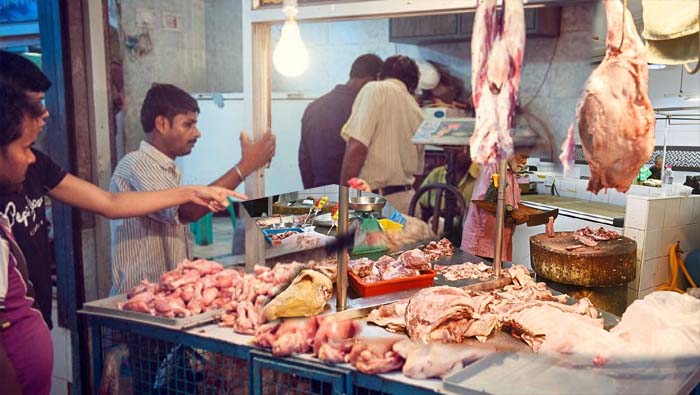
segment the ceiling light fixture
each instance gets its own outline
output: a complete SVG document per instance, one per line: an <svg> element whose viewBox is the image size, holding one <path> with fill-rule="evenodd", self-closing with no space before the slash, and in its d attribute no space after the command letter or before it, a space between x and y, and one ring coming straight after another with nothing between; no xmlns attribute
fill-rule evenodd
<svg viewBox="0 0 700 395"><path fill-rule="evenodd" d="M277 71L283 75L289 77L295 77L300 75L308 68L309 62L309 57L308 52L301 38L299 26L296 19L298 12L297 0L285 0L282 10L285 14L287 19L282 28L280 38L273 52L273 64Z"/></svg>
<svg viewBox="0 0 700 395"><path fill-rule="evenodd" d="M667 66L663 64L650 64L652 63L648 64L648 69L653 70L658 70L665 69Z"/></svg>

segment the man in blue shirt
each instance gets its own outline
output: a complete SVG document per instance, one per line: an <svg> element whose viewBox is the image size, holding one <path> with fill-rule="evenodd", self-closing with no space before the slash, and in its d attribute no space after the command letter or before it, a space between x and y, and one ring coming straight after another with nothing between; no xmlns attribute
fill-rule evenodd
<svg viewBox="0 0 700 395"><path fill-rule="evenodd" d="M382 59L373 54L364 54L357 58L352 65L348 82L343 85L337 85L333 90L309 104L302 117L301 138L298 155L299 165L303 183L305 189L339 183L343 157L345 152L346 144L341 135L341 129L349 118L356 95L365 84L371 81L375 81L383 63Z"/></svg>

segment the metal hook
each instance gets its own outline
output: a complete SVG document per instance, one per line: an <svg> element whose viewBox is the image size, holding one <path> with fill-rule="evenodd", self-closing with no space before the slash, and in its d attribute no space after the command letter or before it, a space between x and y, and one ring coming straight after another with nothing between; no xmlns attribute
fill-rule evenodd
<svg viewBox="0 0 700 395"><path fill-rule="evenodd" d="M680 245L680 241L677 241L676 253L677 252L679 254L684 254L684 252L681 248Z"/></svg>

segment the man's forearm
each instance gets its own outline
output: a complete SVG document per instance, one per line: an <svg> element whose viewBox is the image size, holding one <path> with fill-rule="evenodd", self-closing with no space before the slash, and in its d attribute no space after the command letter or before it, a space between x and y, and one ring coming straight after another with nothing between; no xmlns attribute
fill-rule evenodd
<svg viewBox="0 0 700 395"><path fill-rule="evenodd" d="M368 150L361 142L351 138L348 143L343 160L343 163L341 173L341 179L340 181L342 185L348 185L348 180L355 177L358 177L366 159Z"/></svg>
<svg viewBox="0 0 700 395"><path fill-rule="evenodd" d="M183 187L159 191L110 193L88 182L68 174L57 186L48 192L49 197L78 208L94 212L111 219L141 216L179 205L190 201L194 195L194 189L189 187Z"/></svg>

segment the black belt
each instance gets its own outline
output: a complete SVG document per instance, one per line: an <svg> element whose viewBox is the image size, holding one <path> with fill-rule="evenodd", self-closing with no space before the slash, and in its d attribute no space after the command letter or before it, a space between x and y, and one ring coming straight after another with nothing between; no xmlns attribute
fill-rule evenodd
<svg viewBox="0 0 700 395"><path fill-rule="evenodd" d="M403 185L399 186L389 186L377 189L372 190L373 193L385 196L401 192L409 191L413 189L411 185Z"/></svg>

